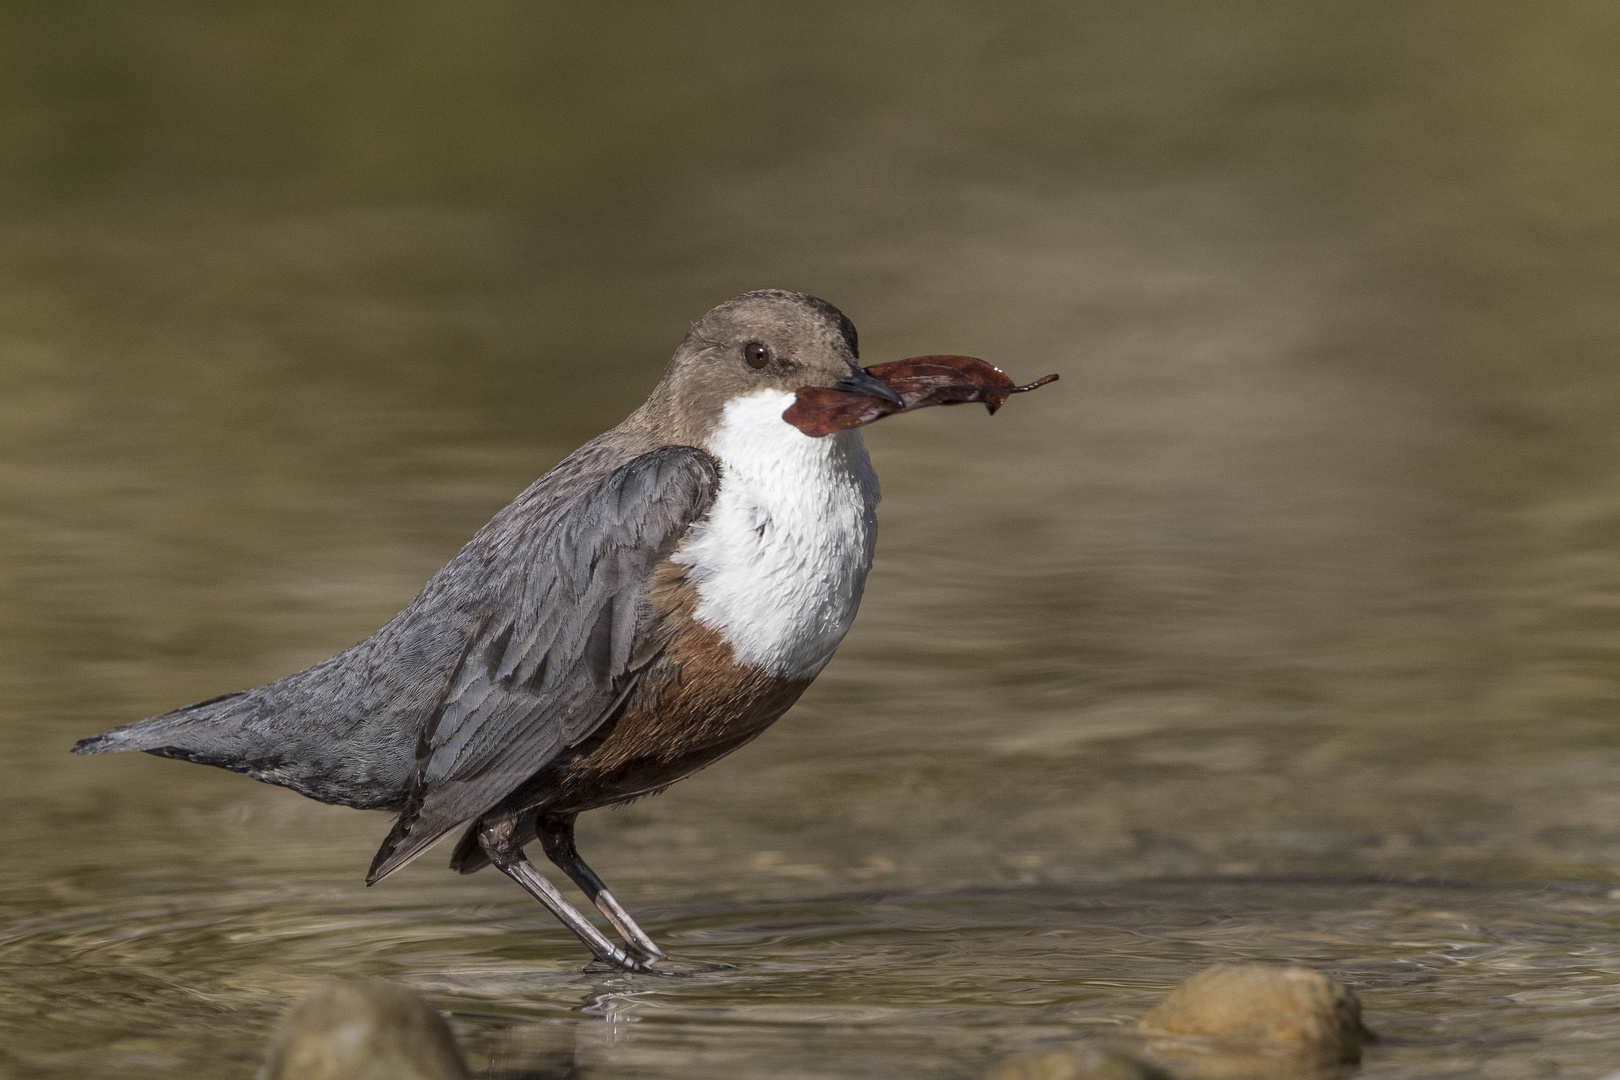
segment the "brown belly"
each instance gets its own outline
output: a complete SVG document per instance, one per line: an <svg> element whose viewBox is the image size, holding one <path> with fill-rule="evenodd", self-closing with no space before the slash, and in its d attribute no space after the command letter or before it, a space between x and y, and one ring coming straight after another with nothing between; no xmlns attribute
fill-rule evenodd
<svg viewBox="0 0 1620 1080"><path fill-rule="evenodd" d="M657 574L653 597L671 637L660 658L645 673L620 712L587 739L558 757L503 804L502 809L539 809L559 813L575 813L657 791L744 745L785 713L811 681L778 678L734 663L732 649L717 632L690 618L697 599L681 568L666 563Z"/></svg>

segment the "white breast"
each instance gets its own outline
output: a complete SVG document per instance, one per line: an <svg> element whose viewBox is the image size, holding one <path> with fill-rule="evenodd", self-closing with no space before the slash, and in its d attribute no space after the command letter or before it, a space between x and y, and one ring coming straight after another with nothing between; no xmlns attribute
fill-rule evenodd
<svg viewBox="0 0 1620 1080"><path fill-rule="evenodd" d="M729 401L708 449L722 462L722 476L714 506L672 558L687 567L700 599L694 616L730 643L737 662L783 678L808 679L823 669L855 618L874 550L879 487L859 431L846 431L818 439L806 436L781 418L794 395L773 389Z"/></svg>

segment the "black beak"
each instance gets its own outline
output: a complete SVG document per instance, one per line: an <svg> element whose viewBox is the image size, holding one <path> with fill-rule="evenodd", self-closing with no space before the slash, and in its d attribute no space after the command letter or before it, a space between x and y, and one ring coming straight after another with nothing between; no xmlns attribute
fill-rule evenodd
<svg viewBox="0 0 1620 1080"><path fill-rule="evenodd" d="M906 403L897 390L851 362L849 375L841 378L833 385L833 389L862 394L890 402L903 408Z"/></svg>

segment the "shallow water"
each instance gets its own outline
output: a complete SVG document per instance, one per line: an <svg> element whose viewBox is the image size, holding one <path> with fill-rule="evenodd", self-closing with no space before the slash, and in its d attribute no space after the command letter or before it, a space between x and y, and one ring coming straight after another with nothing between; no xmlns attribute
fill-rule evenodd
<svg viewBox="0 0 1620 1080"><path fill-rule="evenodd" d="M780 901L693 899L647 906L651 929L678 954L704 957L653 977L581 970L571 945L537 935L533 913L521 898L435 886L380 900L353 896L318 881L234 892L194 890L129 906L111 923L104 904L70 905L14 928L3 945L7 962L42 972L34 992L71 1001L77 1014L40 1009L16 1064L44 1075L73 1075L113 1067L137 1076L246 1071L260 1049L248 1035L274 1021L270 1005L316 973L381 975L409 982L446 1010L475 1064L498 1076L964 1076L1004 1052L1098 1036L1129 1040L1127 1026L1192 966L1210 960L1292 956L1360 984L1381 1036L1364 1075L1545 1075L1549 1070L1590 1071L1614 1059L1615 945L1590 938L1591 927L1615 927L1620 903L1595 890L1522 884L1226 877L856 891ZM183 987L155 976L161 969L217 972ZM76 1024L92 1009L105 1019L89 1046Z"/></svg>
<svg viewBox="0 0 1620 1080"><path fill-rule="evenodd" d="M1615 1025L1620 671L1620 367L1615 367L1620 17L1604 5L1230 3L796 7L546 12L513 2L465 11L261 4L252 11L11 6L0 23L0 726L0 1075L250 1076L278 1012L318 974L385 975L423 988L491 1076L971 1076L1002 1052L1125 1026L1186 975L1219 960L1260 957L1313 963L1359 988L1375 1031L1365 1076L1599 1076L1620 1067ZM803 288L838 302L860 325L866 360L957 351L1063 381L1000 412L938 409L875 424L868 438L885 489L878 560L855 631L801 704L762 740L659 797L581 820L583 852L676 959L677 977L583 972L580 948L506 881L446 874L440 852L369 891L359 881L389 822L176 761L67 756L76 737L304 667L372 631L507 498L642 400L690 320L726 295L763 285Z"/></svg>

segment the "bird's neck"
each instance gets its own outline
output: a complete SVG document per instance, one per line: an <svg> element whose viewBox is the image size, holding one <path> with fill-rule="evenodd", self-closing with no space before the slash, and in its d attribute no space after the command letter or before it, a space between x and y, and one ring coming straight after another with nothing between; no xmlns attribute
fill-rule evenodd
<svg viewBox="0 0 1620 1080"><path fill-rule="evenodd" d="M793 396L781 390L768 390L730 400L705 447L721 461L722 477L715 503L707 518L698 523L674 559L685 566L700 598L694 617L717 632L733 647L737 663L789 679L812 678L828 660L855 617L875 544L878 485L858 430L820 438L808 437L780 418Z"/></svg>

